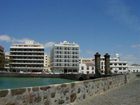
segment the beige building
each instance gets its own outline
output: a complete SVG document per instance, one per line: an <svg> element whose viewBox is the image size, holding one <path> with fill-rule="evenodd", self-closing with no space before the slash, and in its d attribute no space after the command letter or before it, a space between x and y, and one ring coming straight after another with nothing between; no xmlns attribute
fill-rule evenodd
<svg viewBox="0 0 140 105"><path fill-rule="evenodd" d="M50 57L46 54L44 57L44 68L45 72L48 72L49 74L50 70Z"/></svg>
<svg viewBox="0 0 140 105"><path fill-rule="evenodd" d="M0 70L4 70L5 57L4 49L1 45L0 47Z"/></svg>
<svg viewBox="0 0 140 105"><path fill-rule="evenodd" d="M10 48L10 71L15 72L42 72L44 68L44 48L42 44L41 46L41 44L30 41L27 42L18 44L13 44Z"/></svg>
<svg viewBox="0 0 140 105"><path fill-rule="evenodd" d="M7 54L5 54L5 63L4 68L7 70L5 71L9 71L10 67L9 66L10 60L10 56L7 52Z"/></svg>

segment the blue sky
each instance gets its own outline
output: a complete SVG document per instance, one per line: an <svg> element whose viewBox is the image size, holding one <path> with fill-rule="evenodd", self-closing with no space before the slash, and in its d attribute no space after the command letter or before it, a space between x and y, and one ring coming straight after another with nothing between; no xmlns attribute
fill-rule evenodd
<svg viewBox="0 0 140 105"><path fill-rule="evenodd" d="M139 8L140 0L0 0L0 45L4 46L7 53L11 44L13 40L16 42L28 40L34 40L41 43L45 45L47 51L53 43L58 43L58 42L66 40L70 42L77 42L80 46L81 57L93 57L97 51L103 55L107 52L113 56L115 53L119 53L122 59L127 60L131 63L140 63L140 6Z"/></svg>

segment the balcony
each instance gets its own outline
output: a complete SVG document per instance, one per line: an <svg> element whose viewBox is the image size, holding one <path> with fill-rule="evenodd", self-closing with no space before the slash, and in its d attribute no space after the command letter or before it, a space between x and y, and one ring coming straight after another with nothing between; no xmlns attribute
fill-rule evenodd
<svg viewBox="0 0 140 105"><path fill-rule="evenodd" d="M23 65L21 64L27 65L25 64L30 65L44 65L44 61L43 63L37 62L12 62L9 64L20 64Z"/></svg>
<svg viewBox="0 0 140 105"><path fill-rule="evenodd" d="M24 57L29 56L29 57L32 56L32 57L35 56L40 57L44 57L44 55L33 55L35 54L30 55L26 55L22 54L23 55L16 54L11 55L9 56L26 56Z"/></svg>

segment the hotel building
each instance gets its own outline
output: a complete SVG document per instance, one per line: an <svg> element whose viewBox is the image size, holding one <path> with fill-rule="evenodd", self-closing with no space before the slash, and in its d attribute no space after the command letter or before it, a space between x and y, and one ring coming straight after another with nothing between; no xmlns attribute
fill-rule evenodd
<svg viewBox="0 0 140 105"><path fill-rule="evenodd" d="M79 45L75 43L70 43L66 41L62 42L58 43L60 44L54 44L54 45L51 51L51 68L52 72L57 73L78 73L79 69Z"/></svg>
<svg viewBox="0 0 140 105"><path fill-rule="evenodd" d="M13 44L10 48L10 71L15 72L42 72L42 71L44 68L44 49L43 45L36 43L32 41L27 41L27 42L19 44Z"/></svg>
<svg viewBox="0 0 140 105"><path fill-rule="evenodd" d="M3 70L4 69L5 57L4 49L1 45L0 48L0 70Z"/></svg>

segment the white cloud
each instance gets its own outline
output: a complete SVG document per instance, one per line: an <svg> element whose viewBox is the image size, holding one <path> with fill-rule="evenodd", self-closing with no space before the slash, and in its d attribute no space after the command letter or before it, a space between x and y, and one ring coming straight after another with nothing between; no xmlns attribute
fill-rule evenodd
<svg viewBox="0 0 140 105"><path fill-rule="evenodd" d="M0 35L0 41L11 42L12 40L12 38L10 36L6 35Z"/></svg>
<svg viewBox="0 0 140 105"><path fill-rule="evenodd" d="M23 43L31 41L34 42L39 43L34 40L27 38L18 39L16 38L11 37L8 35L0 35L0 41L4 41L10 43Z"/></svg>
<svg viewBox="0 0 140 105"><path fill-rule="evenodd" d="M140 48L140 44L135 44L130 47L134 48Z"/></svg>
<svg viewBox="0 0 140 105"><path fill-rule="evenodd" d="M12 43L19 43L32 42L37 42L35 40L29 39L28 38L18 39L13 38Z"/></svg>
<svg viewBox="0 0 140 105"><path fill-rule="evenodd" d="M56 42L48 42L44 44L44 47L47 48L51 48L55 43Z"/></svg>

